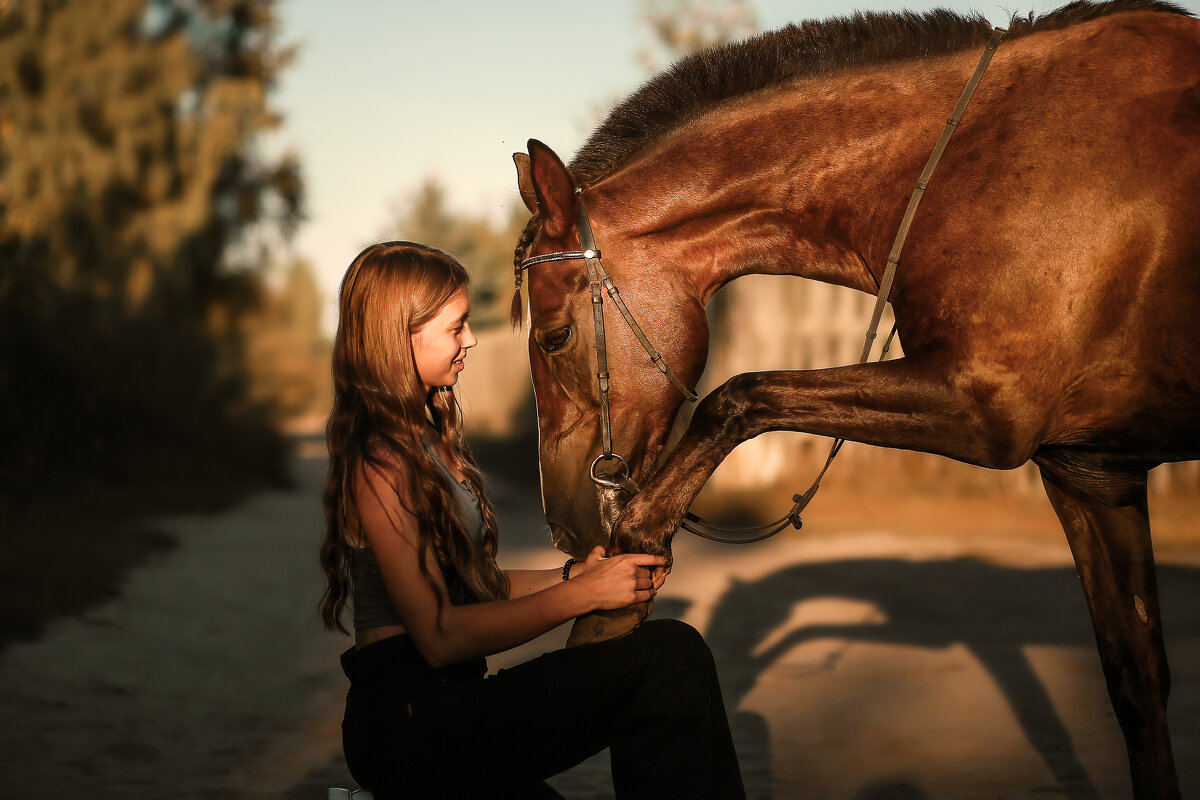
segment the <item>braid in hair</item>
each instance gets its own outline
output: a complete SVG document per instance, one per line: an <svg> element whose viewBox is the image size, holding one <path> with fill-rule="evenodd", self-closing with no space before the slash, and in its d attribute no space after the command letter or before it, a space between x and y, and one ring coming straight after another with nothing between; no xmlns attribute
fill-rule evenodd
<svg viewBox="0 0 1200 800"><path fill-rule="evenodd" d="M514 251L514 267L515 289L511 307L510 318L511 327L515 330L521 327L523 320L523 312L521 298L521 288L523 280L523 274L522 263L536 234L541 222L540 214L534 214L524 228Z"/></svg>

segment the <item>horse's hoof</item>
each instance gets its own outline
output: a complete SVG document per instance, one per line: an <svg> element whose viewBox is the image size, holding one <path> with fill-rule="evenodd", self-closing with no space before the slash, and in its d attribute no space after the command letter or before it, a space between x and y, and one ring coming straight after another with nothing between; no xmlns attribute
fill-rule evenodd
<svg viewBox="0 0 1200 800"><path fill-rule="evenodd" d="M579 617L575 620L566 644L571 647L613 639L626 634L635 629L650 612L654 603L650 602L610 611L601 611Z"/></svg>

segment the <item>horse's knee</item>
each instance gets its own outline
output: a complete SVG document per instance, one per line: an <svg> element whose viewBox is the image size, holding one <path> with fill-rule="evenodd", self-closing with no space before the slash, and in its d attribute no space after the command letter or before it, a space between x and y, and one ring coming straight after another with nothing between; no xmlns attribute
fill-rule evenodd
<svg viewBox="0 0 1200 800"><path fill-rule="evenodd" d="M750 438L756 433L751 424L754 418L752 397L754 391L763 381L760 373L742 373L733 376L701 399L689 425L689 429L737 442Z"/></svg>
<svg viewBox="0 0 1200 800"><path fill-rule="evenodd" d="M1129 668L1130 673L1112 677L1108 680L1110 696L1118 723L1123 731L1137 733L1140 739L1149 733L1166 727L1166 708L1170 683L1169 672L1155 670L1151 673L1143 673L1137 666Z"/></svg>

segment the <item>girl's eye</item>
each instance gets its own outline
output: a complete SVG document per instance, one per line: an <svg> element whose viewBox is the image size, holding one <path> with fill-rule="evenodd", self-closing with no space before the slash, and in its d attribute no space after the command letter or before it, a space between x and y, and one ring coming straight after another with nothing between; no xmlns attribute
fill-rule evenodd
<svg viewBox="0 0 1200 800"><path fill-rule="evenodd" d="M550 353L560 350L570 341L572 334L572 330L571 326L564 326L544 333L539 336L539 344L545 352Z"/></svg>

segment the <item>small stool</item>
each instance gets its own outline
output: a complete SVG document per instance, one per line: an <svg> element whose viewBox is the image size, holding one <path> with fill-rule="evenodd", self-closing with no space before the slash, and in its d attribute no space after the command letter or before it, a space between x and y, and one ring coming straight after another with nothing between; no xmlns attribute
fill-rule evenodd
<svg viewBox="0 0 1200 800"><path fill-rule="evenodd" d="M343 788L329 788L327 796L327 800L374 800L373 795L369 790L363 789L356 789L352 790Z"/></svg>

